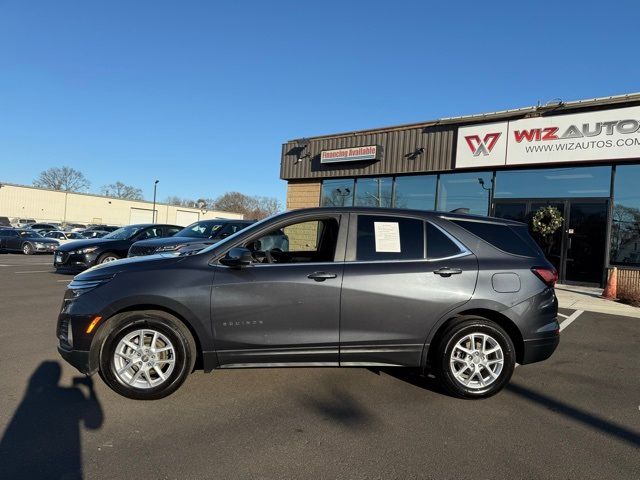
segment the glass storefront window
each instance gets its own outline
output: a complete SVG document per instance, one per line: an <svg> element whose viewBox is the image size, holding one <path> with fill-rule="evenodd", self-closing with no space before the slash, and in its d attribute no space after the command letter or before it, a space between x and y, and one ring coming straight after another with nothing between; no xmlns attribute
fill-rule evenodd
<svg viewBox="0 0 640 480"><path fill-rule="evenodd" d="M622 165L616 167L614 190L614 205L612 219L610 257L610 263L614 264L640 266L640 165Z"/></svg>
<svg viewBox="0 0 640 480"><path fill-rule="evenodd" d="M474 172L472 173L466 173L444 174L440 176L440 181L438 191L437 210L442 211L452 211L458 209L467 209L468 213L487 216L491 197L492 182L493 172Z"/></svg>
<svg viewBox="0 0 640 480"><path fill-rule="evenodd" d="M435 207L435 200L437 177L436 175L420 175L418 176L406 176L396 177L395 184L394 203L394 207L401 208L424 210L433 210Z"/></svg>
<svg viewBox="0 0 640 480"><path fill-rule="evenodd" d="M596 166L594 167L580 167L509 171L497 171L496 176L496 186L494 198L574 198L597 197L610 197L611 166Z"/></svg>
<svg viewBox="0 0 640 480"><path fill-rule="evenodd" d="M324 180L322 184L321 202L321 206L328 207L332 207L353 206L354 194L354 179L333 179L331 180Z"/></svg>
<svg viewBox="0 0 640 480"><path fill-rule="evenodd" d="M355 206L380 207L392 207L392 191L393 181L391 177L382 177L380 178L358 178L356 182Z"/></svg>

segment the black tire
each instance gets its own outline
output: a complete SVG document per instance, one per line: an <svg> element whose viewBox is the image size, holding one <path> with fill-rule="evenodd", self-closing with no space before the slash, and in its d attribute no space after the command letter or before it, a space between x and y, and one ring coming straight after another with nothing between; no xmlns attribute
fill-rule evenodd
<svg viewBox="0 0 640 480"><path fill-rule="evenodd" d="M126 397L141 400L153 400L163 398L173 393L183 384L187 377L193 370L196 359L196 344L188 328L180 321L173 316L161 311L140 311L121 314L109 320L109 330L101 347L99 373L104 382L114 391ZM143 328L158 332L165 336L173 344L175 352L173 370L161 384L153 387L139 388L126 384L120 376L116 373L114 355L120 340L127 335ZM147 373L141 373L142 378Z"/></svg>
<svg viewBox="0 0 640 480"><path fill-rule="evenodd" d="M24 244L23 245L22 250L25 255L33 255L34 251L34 250L31 244L30 243L26 243Z"/></svg>
<svg viewBox="0 0 640 480"><path fill-rule="evenodd" d="M108 252L101 254L96 263L97 264L108 263L107 260L111 258L120 259L120 257L116 254L109 252Z"/></svg>
<svg viewBox="0 0 640 480"><path fill-rule="evenodd" d="M436 348L435 372L446 391L455 396L468 399L475 399L486 398L496 394L506 386L510 380L516 364L516 354L514 344L505 330L496 323L483 317L465 316L458 319L444 331ZM477 369L478 375L482 375L484 381L492 381L487 386L477 385L480 381L480 377L476 376L471 380L476 386L467 386L457 379L451 364L452 353L457 358L463 353L456 347L456 343L473 333L487 335L501 347L503 363L501 371L497 374L497 378L493 379L485 366L476 364L473 356L469 355L465 358L454 361L455 366L459 366L459 371L463 371L465 362L469 364L468 373L462 375L469 377L471 372ZM497 354L485 355L494 359ZM480 345L477 339L475 345Z"/></svg>

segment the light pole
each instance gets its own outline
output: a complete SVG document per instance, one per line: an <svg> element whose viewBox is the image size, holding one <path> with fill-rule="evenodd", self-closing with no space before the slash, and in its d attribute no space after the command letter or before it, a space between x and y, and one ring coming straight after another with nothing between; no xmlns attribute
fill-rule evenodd
<svg viewBox="0 0 640 480"><path fill-rule="evenodd" d="M159 180L155 180L154 185L153 205L152 216L152 223L155 223L156 219L156 212L155 208L156 204L156 197L157 185L159 182Z"/></svg>
<svg viewBox="0 0 640 480"><path fill-rule="evenodd" d="M493 192L492 192L494 184L494 181L492 177L490 181L491 182L491 186L490 187L486 187L483 178L479 177L478 181L481 187L486 191L487 191L488 197L488 211L487 215L491 215L491 199Z"/></svg>

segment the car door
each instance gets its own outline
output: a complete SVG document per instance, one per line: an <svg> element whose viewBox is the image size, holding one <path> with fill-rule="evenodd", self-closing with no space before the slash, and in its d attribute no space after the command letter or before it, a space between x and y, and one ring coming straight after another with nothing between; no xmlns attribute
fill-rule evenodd
<svg viewBox="0 0 640 480"><path fill-rule="evenodd" d="M347 216L326 214L266 225L252 236L227 247L245 246L252 251L254 262L245 268L231 268L218 263L214 265L215 271L211 307L214 336L219 363L224 367L244 366L303 365L338 365L340 291L343 273ZM281 229L287 231L294 240L287 251L262 249L271 233Z"/></svg>
<svg viewBox="0 0 640 480"><path fill-rule="evenodd" d="M368 364L385 365L419 366L426 337L432 326L447 312L471 299L477 278L477 259L466 248L437 226L420 218L378 215L352 214L342 289L340 334L340 364L347 366Z"/></svg>
<svg viewBox="0 0 640 480"><path fill-rule="evenodd" d="M9 231L6 240L6 248L10 250L21 250L22 246L22 238L18 231Z"/></svg>

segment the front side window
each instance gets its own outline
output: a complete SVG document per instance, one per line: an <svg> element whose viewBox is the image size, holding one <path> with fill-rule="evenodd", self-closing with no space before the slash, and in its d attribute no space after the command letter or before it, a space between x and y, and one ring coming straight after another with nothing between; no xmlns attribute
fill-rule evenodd
<svg viewBox="0 0 640 480"><path fill-rule="evenodd" d="M161 235L161 228L159 227L152 227L147 229L140 233L137 239L138 240L142 240L155 238Z"/></svg>
<svg viewBox="0 0 640 480"><path fill-rule="evenodd" d="M339 222L334 218L310 220L294 223L282 228L278 228L248 241L245 246L251 250L257 263L272 263L281 264L319 262L330 262L334 260L339 228Z"/></svg>
<svg viewBox="0 0 640 480"><path fill-rule="evenodd" d="M424 258L424 221L417 219L389 216L358 215L357 233L356 260L361 261L392 260L415 260Z"/></svg>

